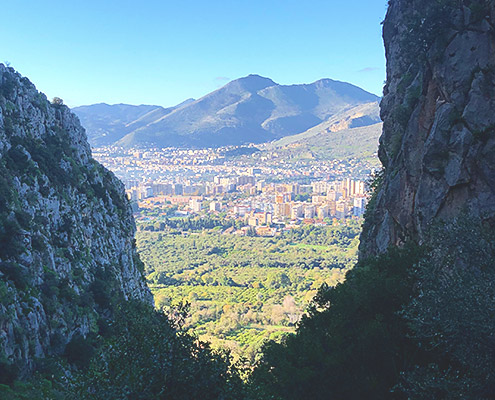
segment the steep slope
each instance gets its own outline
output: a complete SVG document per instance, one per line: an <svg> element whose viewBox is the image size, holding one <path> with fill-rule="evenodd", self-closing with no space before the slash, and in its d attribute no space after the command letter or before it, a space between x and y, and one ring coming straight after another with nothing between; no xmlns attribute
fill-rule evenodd
<svg viewBox="0 0 495 400"><path fill-rule="evenodd" d="M313 133L307 137L296 135L288 137L269 145L269 150L275 150L279 153L284 154L293 158L304 157L309 157L320 160L325 160L338 159L342 160L354 158L371 161L378 164L378 160L376 154L378 147L378 140L382 132L383 123L378 123L369 126L340 130L336 132L329 132L325 131L318 133ZM288 139L289 144L284 144L285 139Z"/></svg>
<svg viewBox="0 0 495 400"><path fill-rule="evenodd" d="M114 304L122 299L137 299L151 302L151 296L142 277L142 264L136 252L134 241L135 226L123 186L114 175L92 159L85 132L76 116L64 105L49 103L44 95L38 92L29 80L0 64L0 369L4 372L7 365L16 365L23 370L29 369L34 359L63 352L67 343L76 336L97 332L101 317L109 315Z"/></svg>
<svg viewBox="0 0 495 400"><path fill-rule="evenodd" d="M378 147L378 139L382 132L382 125L379 115L379 106L377 102L357 106L337 113L318 125L298 134L284 137L265 145L260 156L265 152L275 151L283 157L298 158L308 158L321 160L357 158L363 160L365 159L378 164L376 154Z"/></svg>
<svg viewBox="0 0 495 400"><path fill-rule="evenodd" d="M353 106L378 100L378 98L353 85L328 79L323 79L311 84L285 86L279 85L262 90L259 94L273 102L275 108L270 117L262 123L262 126L276 137L280 137L303 132L311 127L315 126L315 122L319 123L338 113L353 107Z"/></svg>
<svg viewBox="0 0 495 400"><path fill-rule="evenodd" d="M270 114L272 106L270 102L257 95L257 91L276 84L269 79L256 76L248 76L234 81L194 102L171 113L142 128L136 130L126 136L116 144L130 146L144 144L156 144L162 146L174 146L195 147L224 145L240 143L251 140L257 142L266 140L266 133L259 125L259 120L265 120Z"/></svg>
<svg viewBox="0 0 495 400"><path fill-rule="evenodd" d="M311 140L316 137L324 136L328 134L351 129L375 125L381 123L379 112L379 106L377 102L373 102L357 106L338 113L332 116L323 122L311 128L304 132L282 138L272 143L272 146L277 147L285 146Z"/></svg>
<svg viewBox="0 0 495 400"><path fill-rule="evenodd" d="M286 86L277 84L271 80L257 75L251 75L233 81L196 101L189 100L175 107L168 109L154 106L102 105L79 107L74 109L86 128L92 145L116 144L129 147L150 145L169 146L198 147L229 145L236 145L251 142L260 143L303 132L319 124L338 113L358 105L378 101L377 97L353 85L328 79L324 79L311 84Z"/></svg>
<svg viewBox="0 0 495 400"><path fill-rule="evenodd" d="M495 219L495 3L491 1L446 1L438 2L393 0L390 5L384 25L384 37L387 60L387 80L381 105L384 131L380 141L379 156L385 168L384 175L364 228L361 247L362 257L386 251L388 246L401 244L410 239L420 243L428 226L434 221L449 219L465 211L493 226Z"/></svg>

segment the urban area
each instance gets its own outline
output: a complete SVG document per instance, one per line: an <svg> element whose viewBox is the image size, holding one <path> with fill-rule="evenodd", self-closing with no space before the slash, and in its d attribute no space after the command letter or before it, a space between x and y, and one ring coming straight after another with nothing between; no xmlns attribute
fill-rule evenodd
<svg viewBox="0 0 495 400"><path fill-rule="evenodd" d="M138 223L147 221L154 217L185 217L193 215L212 215L241 222L243 226L239 228L232 226L225 233L240 235L255 234L259 236L273 236L283 230L289 230L302 225L324 225L348 218L360 218L364 213L367 201L366 179L372 171L372 167L360 160L334 160L326 162L313 162L305 160L280 160L276 152L250 152L248 148L231 148L188 150L175 149L129 150L111 147L93 149L95 158L116 174L125 184L127 194L133 205ZM249 154L228 156L232 154L245 153Z"/></svg>

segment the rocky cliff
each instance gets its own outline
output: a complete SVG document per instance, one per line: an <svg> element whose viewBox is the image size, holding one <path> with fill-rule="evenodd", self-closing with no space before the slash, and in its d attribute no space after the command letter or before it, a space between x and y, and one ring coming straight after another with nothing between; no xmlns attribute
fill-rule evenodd
<svg viewBox="0 0 495 400"><path fill-rule="evenodd" d="M22 370L28 369L34 359L61 353L74 336L84 336L98 331L103 320L111 315L112 309L119 301L131 298L152 301L142 275L142 264L136 252L134 241L135 226L122 183L92 158L85 132L76 116L59 101L51 104L43 94L39 93L31 82L0 63L0 364L5 365L17 364Z"/></svg>
<svg viewBox="0 0 495 400"><path fill-rule="evenodd" d="M387 60L387 79L381 106L381 116L384 122L384 131L380 141L379 155L384 167L383 174L377 181L375 194L371 202L362 237L361 256L365 257L385 251L389 245L399 245L410 239L421 242L425 231L432 222L452 217L467 212L493 226L495 218L495 2L491 0L470 1L466 0L391 0L383 29Z"/></svg>

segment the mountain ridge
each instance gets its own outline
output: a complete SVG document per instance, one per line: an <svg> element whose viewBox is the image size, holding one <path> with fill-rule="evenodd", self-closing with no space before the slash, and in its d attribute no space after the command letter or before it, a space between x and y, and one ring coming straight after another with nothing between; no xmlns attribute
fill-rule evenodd
<svg viewBox="0 0 495 400"><path fill-rule="evenodd" d="M142 107L138 110L133 108L133 113L139 115L136 119L125 124L113 123L109 117L97 112L101 105L78 107L73 109L87 130L91 145L116 145L127 147L152 145L167 147L212 147L266 142L302 132L321 123L337 113L360 104L379 101L378 97L351 84L326 78L307 84L281 85L268 78L252 74L232 81L220 88L196 100L188 100L176 106L165 109L159 106L142 106L114 105L117 109L121 107ZM96 110L94 119L90 116L91 107ZM98 118L108 125L98 123Z"/></svg>

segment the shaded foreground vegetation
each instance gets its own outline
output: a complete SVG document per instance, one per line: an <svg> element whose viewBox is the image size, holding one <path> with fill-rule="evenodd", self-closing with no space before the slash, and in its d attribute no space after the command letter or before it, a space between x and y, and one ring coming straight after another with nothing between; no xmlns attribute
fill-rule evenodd
<svg viewBox="0 0 495 400"><path fill-rule="evenodd" d="M403 250L393 249L379 257L361 261L347 274L346 281L333 289L322 288L315 299L308 316L303 318L295 335L288 336L281 344L271 342L264 347L262 356L251 377L251 390L259 395L255 398L291 399L492 399L495 392L494 336L495 250L493 229L484 226L478 221L463 217L450 224L442 224L432 228L425 247L407 246Z"/></svg>
<svg viewBox="0 0 495 400"><path fill-rule="evenodd" d="M179 308L170 322L164 315L145 306L124 302L115 309L115 323L99 323L98 336L75 340L58 362L39 362L38 374L32 384L6 382L7 374L3 370L2 379L11 386L0 386L0 394L7 399L77 398L148 399L390 399L492 399L495 385L494 341L495 250L493 230L467 218L431 229L429 246L420 248L412 246L392 250L376 258L360 261L347 275L346 281L333 288L322 287L294 333L289 335L280 343L268 342L263 346L261 357L252 368L233 363L227 352L214 351L207 345L182 330L185 316Z"/></svg>
<svg viewBox="0 0 495 400"><path fill-rule="evenodd" d="M35 377L29 382L7 382L5 374L0 375L3 381L0 385L0 398L5 399L187 399L233 399L242 398L243 394L239 370L234 367L228 354L220 351L212 351L207 343L201 342L181 330L183 316L179 312L172 321L148 305L135 302L124 302L115 309L113 321L101 321L98 335L85 338L75 338L67 347L63 356L45 360L39 360Z"/></svg>

